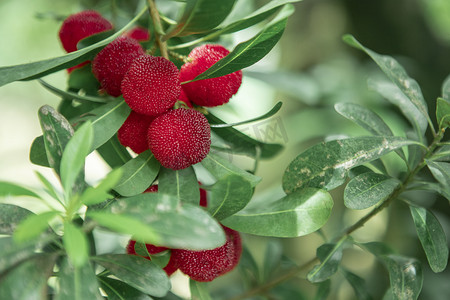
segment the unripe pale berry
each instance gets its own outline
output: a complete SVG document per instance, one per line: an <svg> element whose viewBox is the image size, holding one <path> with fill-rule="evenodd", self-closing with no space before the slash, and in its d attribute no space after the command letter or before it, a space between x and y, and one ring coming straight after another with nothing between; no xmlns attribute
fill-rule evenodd
<svg viewBox="0 0 450 300"><path fill-rule="evenodd" d="M183 85L183 89L186 93L189 100L197 105L211 107L218 106L227 103L232 96L237 93L242 81L242 71L238 71L224 76L196 81L189 83ZM218 61L228 55L229 51L221 45L216 45L206 44L193 49L189 55L191 62L187 62L181 67L180 74L180 78L181 82L192 80L198 75L204 72Z"/></svg>
<svg viewBox="0 0 450 300"><path fill-rule="evenodd" d="M205 158L209 152L211 143L210 128L209 124L204 115L199 112L192 109L188 109L180 108L181 109L172 110L156 118L150 125L148 135L149 147L155 157L164 167L176 170L183 169L199 162Z"/></svg>
<svg viewBox="0 0 450 300"><path fill-rule="evenodd" d="M131 109L139 113L154 116L160 115L173 107L180 94L181 88L177 67L170 61L162 57L143 55L133 61L124 78L121 87L124 99Z"/></svg>
<svg viewBox="0 0 450 300"><path fill-rule="evenodd" d="M109 44L96 55L92 63L92 70L94 75L100 83L102 89L110 95L117 97L122 94L121 89L121 83L132 62L138 57L145 54L143 49L139 42L132 38L124 36L121 36Z"/></svg>
<svg viewBox="0 0 450 300"><path fill-rule="evenodd" d="M154 117L137 113L132 110L130 114L127 118L121 127L118 131L118 137L119 141L123 146L128 147L136 153L139 154L149 149L147 138L148 129L151 123L154 119Z"/></svg>

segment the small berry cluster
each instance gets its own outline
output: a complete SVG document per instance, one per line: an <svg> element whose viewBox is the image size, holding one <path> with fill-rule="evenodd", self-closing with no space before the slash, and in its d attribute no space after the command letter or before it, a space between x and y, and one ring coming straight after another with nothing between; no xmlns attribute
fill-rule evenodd
<svg viewBox="0 0 450 300"><path fill-rule="evenodd" d="M118 132L118 136L120 143L138 154L149 149L162 166L175 170L184 169L203 160L209 152L211 142L210 127L205 116L192 106L214 107L227 103L232 96L237 93L242 81L242 72L238 71L221 77L189 82L228 54L230 52L221 45L202 45L192 50L180 71L173 62L163 57L146 54L139 41L149 38L142 29L124 34L116 39L99 52L92 62L92 72L100 83L102 90L113 97L122 96L132 111ZM60 31L60 38L64 48L68 51L74 51L78 42L83 38L112 28L111 24L98 13L91 11L85 11L68 17L64 22ZM175 109L177 101L183 102L182 107Z"/></svg>

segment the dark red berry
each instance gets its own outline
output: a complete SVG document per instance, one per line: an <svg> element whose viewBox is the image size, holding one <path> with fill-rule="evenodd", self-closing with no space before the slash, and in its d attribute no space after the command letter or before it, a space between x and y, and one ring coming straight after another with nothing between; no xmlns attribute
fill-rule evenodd
<svg viewBox="0 0 450 300"><path fill-rule="evenodd" d="M132 110L130 114L127 118L121 127L118 131L118 137L119 141L123 146L128 147L136 153L139 154L149 149L147 137L148 129L151 123L154 119L154 117L137 113Z"/></svg>
<svg viewBox="0 0 450 300"><path fill-rule="evenodd" d="M135 27L125 33L124 35L134 39L140 42L150 41L150 34L148 30L142 27L138 26Z"/></svg>

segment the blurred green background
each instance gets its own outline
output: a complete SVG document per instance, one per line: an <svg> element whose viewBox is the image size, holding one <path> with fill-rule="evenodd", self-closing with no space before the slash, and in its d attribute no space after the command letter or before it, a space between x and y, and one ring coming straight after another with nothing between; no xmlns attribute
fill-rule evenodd
<svg viewBox="0 0 450 300"><path fill-rule="evenodd" d="M341 41L342 34L351 33L366 46L377 52L393 56L403 64L410 76L419 81L431 112L435 107L435 98L441 95L441 84L450 72L450 0L306 0L295 4L296 9L278 46L261 62L245 71L243 87L226 107L213 109L228 121L241 120L257 116L267 111L278 101L283 101L284 105L280 113L269 122L242 126L241 131L268 142L281 142L287 147L276 159L260 162L257 174L265 178L256 191L255 204L282 195L281 178L288 163L301 151L327 136L340 135L362 135L366 133L335 113L333 107L335 102L355 102L368 106L385 118L396 134L404 136L409 125L388 102L367 89L367 78L381 75L375 64L361 53ZM119 11L111 11L111 5L142 5L141 1L109 0L36 0L32 1L14 0L0 0L0 66L24 63L64 54L57 36L62 17L86 8L97 9L108 17L114 16L121 25L128 17ZM33 166L28 159L29 147L35 137L41 134L37 113L38 108L45 104L56 106L60 100L33 81L13 83L0 88L0 178L36 187L39 183L32 170L38 170L51 176L51 171ZM393 204L389 209L372 220L353 236L362 241L386 240L400 253L426 261L406 209L400 204ZM318 233L296 239L277 240L245 236L245 240L260 264L270 243L285 260L300 263L307 261L315 255L315 249L324 242ZM388 283L387 272L367 254L351 249L344 253L344 265L366 279L370 292L375 299L381 299ZM448 269L442 274L433 274L424 262L425 280L421 299L445 300L450 298L450 273ZM341 229L357 220L365 213L345 210L340 199L343 190L334 190L335 204L332 217L322 232L330 238ZM445 201L437 201L433 194L417 194L416 198L434 210L449 236L449 206ZM328 299L355 299L349 284L338 274L333 279L333 293ZM87 179L93 182L105 175L106 167L98 157L92 156L88 160ZM301 274L290 283L304 289L305 299L312 299L317 288L304 280L305 274ZM45 78L57 87L65 88L68 73L61 71ZM229 47L252 36L257 29L249 29L225 41ZM239 0L238 4L242 14L267 1ZM224 283L236 280L233 273L212 285L220 291ZM395 174L402 171L402 166L390 158L388 168ZM236 162L252 169L252 161L233 156ZM161 8L166 7L169 0L157 1ZM29 208L36 204L24 202Z"/></svg>

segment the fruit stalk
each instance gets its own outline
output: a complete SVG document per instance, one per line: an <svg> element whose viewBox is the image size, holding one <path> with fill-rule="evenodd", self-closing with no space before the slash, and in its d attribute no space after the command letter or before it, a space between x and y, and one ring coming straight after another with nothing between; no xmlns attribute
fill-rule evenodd
<svg viewBox="0 0 450 300"><path fill-rule="evenodd" d="M162 27L160 16L155 4L154 0L147 0L149 8L149 10L153 23L155 30L155 40L160 50L161 54L164 58L169 59L168 51L166 42L162 41L160 36L164 34Z"/></svg>

